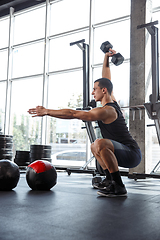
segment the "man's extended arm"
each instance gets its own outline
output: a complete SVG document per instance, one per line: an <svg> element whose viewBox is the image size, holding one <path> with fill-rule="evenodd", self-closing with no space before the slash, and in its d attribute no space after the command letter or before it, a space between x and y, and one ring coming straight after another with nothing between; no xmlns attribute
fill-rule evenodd
<svg viewBox="0 0 160 240"><path fill-rule="evenodd" d="M63 109L57 110L47 109L42 106L38 106L35 108L29 109L29 115L30 113L33 117L42 116L49 116L64 119L79 119L85 121L90 121L105 120L109 122L113 120L111 119L115 119L116 115L115 110L111 107L109 106L106 108L105 109L100 107L98 108L93 108L92 110L88 111L79 110L67 109Z"/></svg>

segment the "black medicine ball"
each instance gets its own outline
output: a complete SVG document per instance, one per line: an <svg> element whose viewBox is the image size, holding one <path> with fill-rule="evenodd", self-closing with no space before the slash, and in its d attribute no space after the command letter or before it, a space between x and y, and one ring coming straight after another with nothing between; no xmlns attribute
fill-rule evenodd
<svg viewBox="0 0 160 240"><path fill-rule="evenodd" d="M20 177L20 173L19 168L15 163L9 160L3 159L1 160L0 161L0 190L3 191L7 190L11 190L16 187Z"/></svg>
<svg viewBox="0 0 160 240"><path fill-rule="evenodd" d="M55 167L50 162L42 160L38 160L36 161L35 161L29 165L26 173L26 179L29 186L32 190L50 190L57 182L57 173Z"/></svg>

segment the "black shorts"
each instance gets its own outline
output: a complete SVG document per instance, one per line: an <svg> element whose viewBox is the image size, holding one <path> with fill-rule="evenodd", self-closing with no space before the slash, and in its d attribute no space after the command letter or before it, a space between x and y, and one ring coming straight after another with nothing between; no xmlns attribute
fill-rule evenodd
<svg viewBox="0 0 160 240"><path fill-rule="evenodd" d="M114 153L116 157L118 162L118 166L128 168L133 168L137 166L141 161L142 157L141 152L139 148L130 147L115 141L110 139L114 146Z"/></svg>

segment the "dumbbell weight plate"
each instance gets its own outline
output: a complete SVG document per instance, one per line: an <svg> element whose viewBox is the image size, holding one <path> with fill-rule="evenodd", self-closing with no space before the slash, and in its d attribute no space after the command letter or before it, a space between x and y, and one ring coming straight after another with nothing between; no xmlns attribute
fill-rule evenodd
<svg viewBox="0 0 160 240"><path fill-rule="evenodd" d="M123 63L124 59L124 57L119 53L115 54L114 54L111 60L111 62L117 66Z"/></svg>
<svg viewBox="0 0 160 240"><path fill-rule="evenodd" d="M13 152L9 149L0 149L0 155L7 154L13 154Z"/></svg>
<svg viewBox="0 0 160 240"><path fill-rule="evenodd" d="M0 149L3 148L12 149L13 145L13 143L6 143L2 142L4 143L0 143Z"/></svg>
<svg viewBox="0 0 160 240"><path fill-rule="evenodd" d="M16 153L18 155L29 155L30 151L23 151L17 150Z"/></svg>
<svg viewBox="0 0 160 240"><path fill-rule="evenodd" d="M102 43L100 48L104 53L109 52L109 49L114 47L113 46L109 41L105 41L107 42Z"/></svg>

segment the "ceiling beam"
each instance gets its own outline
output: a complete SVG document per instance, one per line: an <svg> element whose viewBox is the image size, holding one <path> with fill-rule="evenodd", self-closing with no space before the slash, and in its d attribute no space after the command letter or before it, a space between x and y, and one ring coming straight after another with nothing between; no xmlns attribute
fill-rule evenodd
<svg viewBox="0 0 160 240"><path fill-rule="evenodd" d="M15 12L18 11L34 6L39 4L43 2L45 2L45 0L0 0L0 17L4 17L3 16L9 15L10 11L10 7L13 7L15 10Z"/></svg>

